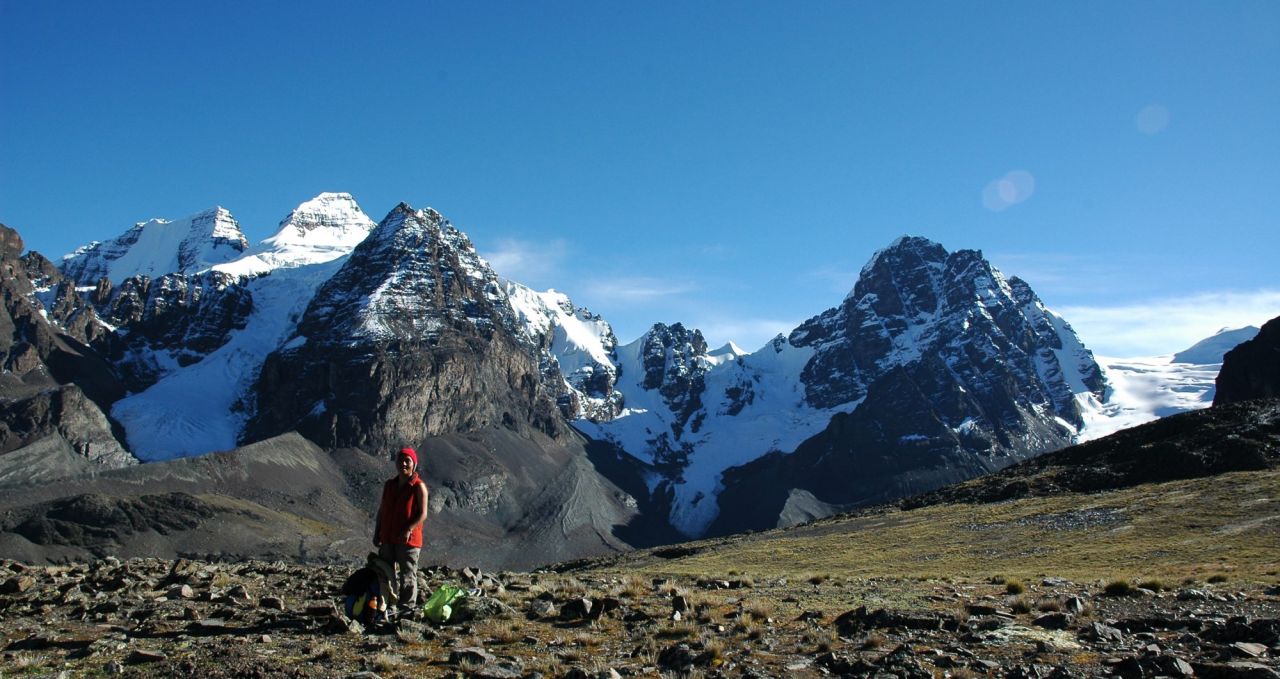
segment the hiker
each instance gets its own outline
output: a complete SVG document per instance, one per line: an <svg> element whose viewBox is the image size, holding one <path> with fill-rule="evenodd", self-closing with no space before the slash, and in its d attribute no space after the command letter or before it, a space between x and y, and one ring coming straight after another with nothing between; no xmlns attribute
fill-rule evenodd
<svg viewBox="0 0 1280 679"><path fill-rule="evenodd" d="M423 541L423 522L426 516L428 493L426 485L417 473L418 458L414 448L401 448L396 457L398 473L385 483L376 519L373 541L382 559L394 565L399 589L398 595L399 615L412 616L417 594L417 564Z"/></svg>

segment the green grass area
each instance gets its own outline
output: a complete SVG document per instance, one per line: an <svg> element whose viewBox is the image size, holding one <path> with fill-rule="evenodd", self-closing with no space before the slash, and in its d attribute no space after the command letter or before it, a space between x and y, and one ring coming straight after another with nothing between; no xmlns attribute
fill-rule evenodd
<svg viewBox="0 0 1280 679"><path fill-rule="evenodd" d="M758 578L797 578L802 574L824 574L846 578L889 577L985 581L996 574L1028 581L1052 575L1083 582L1117 580L1179 582L1223 576L1233 581L1275 582L1280 564L1280 471L1263 471L1147 485L1095 494L1071 494L979 505L940 505L908 511L893 510L869 516L838 517L791 529L692 543L698 553L674 559L657 558L645 550L595 567L600 573L644 573L654 575L713 576L735 572Z"/></svg>

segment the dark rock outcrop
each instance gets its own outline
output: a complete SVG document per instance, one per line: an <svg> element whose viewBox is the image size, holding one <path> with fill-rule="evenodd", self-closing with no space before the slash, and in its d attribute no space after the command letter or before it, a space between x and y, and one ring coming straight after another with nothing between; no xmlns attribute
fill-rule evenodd
<svg viewBox="0 0 1280 679"><path fill-rule="evenodd" d="M1095 492L1140 484L1209 476L1229 472L1268 469L1280 466L1280 399L1248 401L1179 414L1121 431L1104 438L1052 452L971 481L904 500L899 504L905 508L957 502L994 502L1023 497L1053 495L1068 492Z"/></svg>
<svg viewBox="0 0 1280 679"><path fill-rule="evenodd" d="M873 257L844 303L800 325L786 341L815 350L802 373L809 405L826 408L862 398L853 413L835 413L828 426L789 454L776 451L724 473L719 516L708 533L723 534L778 525L795 518L813 518L823 510L880 503L968 479L1070 444L1083 421L1074 394L1079 390L1101 398L1105 387L1100 368L1064 321L1048 311L1024 281L1005 278L976 251L946 252L940 245L921 238L903 238Z"/></svg>
<svg viewBox="0 0 1280 679"><path fill-rule="evenodd" d="M171 369L167 361L160 363L157 356L165 356L181 367L192 365L228 342L236 331L244 328L253 309L252 294L240 277L218 271L208 271L197 275L173 273L153 279L146 276L132 276L114 287L107 278L101 279L93 295L101 316L117 327L128 330L123 338L116 338L109 351L131 391L143 391Z"/></svg>
<svg viewBox="0 0 1280 679"><path fill-rule="evenodd" d="M329 280L319 288L298 325L295 338L266 359L256 389L257 414L247 428L244 440L254 440L295 429L322 446L384 450L437 435L475 431L494 425L522 431L533 429L555 438L566 430L552 397L543 386L535 350L520 340L496 276L478 256L468 239L433 210L415 211L403 204L391 212Z"/></svg>
<svg viewBox="0 0 1280 679"><path fill-rule="evenodd" d="M41 479L96 468L112 468L136 462L119 441L124 437L105 414L112 403L123 395L124 389L111 366L85 343L108 331L96 318L92 309L75 294L74 287L37 253L20 256L24 245L18 233L0 224L0 363L5 371L0 377L0 479ZM31 464L43 457L43 465Z"/></svg>
<svg viewBox="0 0 1280 679"><path fill-rule="evenodd" d="M802 374L810 406L829 407L857 400L885 373L920 357L936 356L965 388L1014 396L1023 409L1032 405L1047 406L1054 414L1075 425L1082 423L1067 376L1078 374L1084 387L1101 397L1104 386L1101 370L1085 347L1064 345L1075 337L1070 328L1049 313L1027 284L1016 277L1007 280L977 251L964 249L949 254L941 245L923 238L905 237L873 256L843 304L805 322L787 338L791 345L815 349Z"/></svg>
<svg viewBox="0 0 1280 679"><path fill-rule="evenodd" d="M1238 345L1224 355L1223 364L1216 381L1215 406L1251 399L1280 397L1280 316L1265 323L1254 338Z"/></svg>

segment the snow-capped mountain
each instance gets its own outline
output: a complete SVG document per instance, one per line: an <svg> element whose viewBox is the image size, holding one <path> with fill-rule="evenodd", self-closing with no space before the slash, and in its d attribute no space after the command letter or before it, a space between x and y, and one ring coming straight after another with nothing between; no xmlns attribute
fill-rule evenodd
<svg viewBox="0 0 1280 679"><path fill-rule="evenodd" d="M1170 360L1171 363L1203 365L1222 365L1225 354L1237 346L1256 337L1261 330L1253 325L1240 328L1223 328L1213 335L1197 342L1190 347L1173 355Z"/></svg>
<svg viewBox="0 0 1280 679"><path fill-rule="evenodd" d="M248 418L245 402L266 357L290 335L317 288L341 267L341 261L375 226L348 193L324 193L300 205L280 222L278 233L233 259L200 262L168 272L153 268L117 281L81 280L82 284L97 285L92 300L106 322L122 330L110 352L132 393L114 404L111 415L125 427L132 452L147 461L234 448ZM136 238L123 256L113 260L112 274L132 271L120 262L168 262L176 267L190 241ZM86 260L67 259L63 268L84 275L93 268L82 266ZM112 243L127 242L138 227ZM230 215L220 208L199 214ZM199 215L186 221L203 223Z"/></svg>
<svg viewBox="0 0 1280 679"><path fill-rule="evenodd" d="M161 218L136 224L122 235L106 242L93 242L63 257L61 268L63 274L75 280L82 286L94 286L103 278L116 285L133 276L155 277L175 273L194 273L240 257L248 247L248 243L237 222L226 209L217 207L171 223Z"/></svg>
<svg viewBox="0 0 1280 679"><path fill-rule="evenodd" d="M561 429L553 393L546 389L536 348L528 342L502 284L465 235L430 207L419 211L402 204L393 210L315 293L289 339L266 359L255 392L257 409L244 437L248 441L296 429L324 446L355 446L379 449L457 431L469 431L499 422L515 427L524 422L552 435Z"/></svg>
<svg viewBox="0 0 1280 679"><path fill-rule="evenodd" d="M553 290L538 292L513 281L503 281L508 300L520 323L527 339L540 349L543 360L542 371L546 377L554 382L557 374L563 375L564 389L557 402L563 414L570 419L584 418L591 421L610 420L620 412L623 396L616 388L618 369L616 350L618 342L609 323L586 309L575 306L567 295Z"/></svg>
<svg viewBox="0 0 1280 679"><path fill-rule="evenodd" d="M403 203L396 207L357 248L358 256L349 261L322 286L300 324L296 343L318 335L345 344L365 339L432 338L447 325L465 325L492 330L497 308L507 309L505 294L493 271L481 260L467 237L431 208L417 211Z"/></svg>
<svg viewBox="0 0 1280 679"><path fill-rule="evenodd" d="M610 401L621 406L603 414L582 412L576 425L591 436L608 440L651 467L651 493L671 496L671 523L688 536L702 535L719 515L717 497L724 488L724 472L772 453L787 454L828 428L834 417L859 410L875 385L910 377L913 389L924 391L930 418L947 433L950 443L984 458L955 473L969 476L1070 442L1086 424L1082 408L1104 398L1101 370L1067 323L1045 307L1023 280L1006 278L975 251L950 252L923 238L902 238L873 256L845 301L751 354L732 346L709 352L701 333L678 324L659 324L636 341L607 351L589 332L571 348L572 356L592 355L591 374L606 373L615 381ZM939 435L923 425L888 443L915 449ZM554 326L561 316L543 315L540 322ZM951 465L936 478L948 478L957 465ZM564 365L555 345L549 350Z"/></svg>
<svg viewBox="0 0 1280 679"><path fill-rule="evenodd" d="M349 193L330 193L321 194L301 204L280 222L277 233L235 260L214 266L216 270L235 275L252 276L276 270L325 263L349 254L377 225L366 215Z"/></svg>
<svg viewBox="0 0 1280 679"><path fill-rule="evenodd" d="M871 257L845 299L751 353L731 344L713 350L696 328L660 323L632 342L622 345L607 322L554 290L539 292L500 277L476 252L469 239L435 210L398 205L376 226L347 193L325 193L300 205L281 221L276 235L231 257L220 254L233 220L220 208L180 222L151 221L106 244L84 247L62 263L112 331L102 343L131 390L111 408L135 454L146 460L209 452L296 430L322 446L379 449L437 436L501 429L561 437L566 423L621 455L618 468L643 473L638 499L688 537L820 516L842 506L888 499L975 475L1086 438L1133 413L1121 407L1129 383L1113 369L1109 395L1103 370L1066 321L1048 309L1025 282L1000 273L975 250L954 251L923 238L902 237Z"/></svg>

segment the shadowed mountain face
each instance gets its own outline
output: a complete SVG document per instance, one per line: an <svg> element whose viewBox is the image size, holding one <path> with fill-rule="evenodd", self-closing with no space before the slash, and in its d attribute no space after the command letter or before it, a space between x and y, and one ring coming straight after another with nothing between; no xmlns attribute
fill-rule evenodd
<svg viewBox="0 0 1280 679"><path fill-rule="evenodd" d="M384 481L394 474L391 456L374 456L350 447L326 452L295 433L228 452L140 465L89 476L62 479L57 485L0 485L0 554L30 563L82 560L109 555L207 558L217 560L254 558L346 563L371 550L372 518ZM422 468L430 489L424 563L478 566L487 569L531 568L550 562L623 551L642 541L671 536L639 514L643 503L605 478L577 436L531 440L501 428L429 439L421 450ZM628 486L644 488L638 474L614 469L612 476L631 479Z"/></svg>
<svg viewBox="0 0 1280 679"><path fill-rule="evenodd" d="M1251 399L1280 397L1280 316L1267 322L1252 340L1241 343L1223 357L1223 365L1216 382L1215 406Z"/></svg>
<svg viewBox="0 0 1280 679"><path fill-rule="evenodd" d="M961 502L992 502L1022 497L1108 490L1140 484L1209 476L1236 471L1253 471L1280 468L1280 399L1257 399L1169 416L1095 440L1037 457L984 477L905 500L904 508Z"/></svg>
<svg viewBox="0 0 1280 679"><path fill-rule="evenodd" d="M246 442L296 429L323 447L358 447L372 451L388 450L447 433L466 433L497 425L521 432L535 430L554 439L566 431L552 395L543 386L536 350L519 339L504 293L492 271L476 254L471 242L433 210L416 211L401 204L358 246L340 270L318 289L290 340L266 359L256 389L257 410L243 437Z"/></svg>
<svg viewBox="0 0 1280 679"><path fill-rule="evenodd" d="M976 251L949 252L925 239L905 238L876 254L843 304L803 323L789 338L790 344L815 350L802 372L808 401L821 406L862 398L853 413L836 412L825 429L800 444L793 453L775 452L724 472L719 515L708 533L719 534L783 525L826 515L839 508L883 502L964 480L1070 444L1083 421L1077 397L1102 399L1105 386L1100 369L1065 321L1048 311L1023 280L1005 278Z"/></svg>
<svg viewBox="0 0 1280 679"><path fill-rule="evenodd" d="M16 232L0 224L0 366L0 481L15 474L34 480L55 478L68 470L108 469L137 463L124 449L104 410L125 392L111 367L86 345L107 333L87 304L75 292L73 282L63 278L47 260L35 253L20 258L24 245Z"/></svg>

